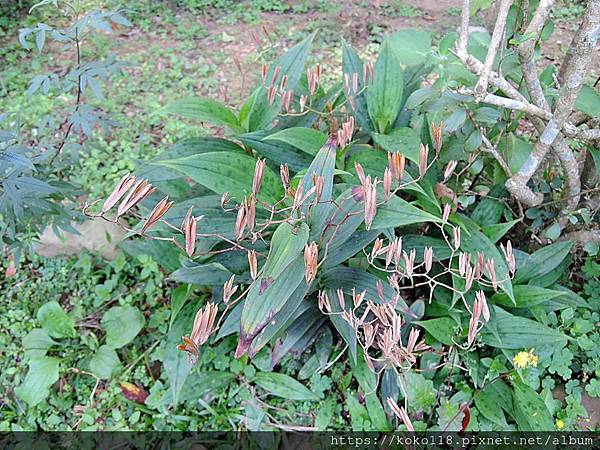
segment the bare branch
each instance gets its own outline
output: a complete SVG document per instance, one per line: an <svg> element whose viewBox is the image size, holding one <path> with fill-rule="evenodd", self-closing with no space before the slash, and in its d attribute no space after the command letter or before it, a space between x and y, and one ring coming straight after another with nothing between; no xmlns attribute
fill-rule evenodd
<svg viewBox="0 0 600 450"><path fill-rule="evenodd" d="M480 73L479 79L474 89L477 100L482 100L485 96L489 83L490 74L495 61L497 52L505 33L507 18L510 7L514 1L511 0L501 0L496 22L488 49L483 68Z"/></svg>
<svg viewBox="0 0 600 450"><path fill-rule="evenodd" d="M590 0L584 14L584 18L579 31L574 38L575 43L571 46L575 49L568 62L568 66L564 69L559 98L556 103L553 113L553 117L546 125L540 137L528 159L519 172L506 181L506 187L516 198L529 206L535 206L543 202L543 195L539 193L534 193L527 187L527 183L537 170L550 147L554 144L573 109L574 104L580 90L598 38L598 31L600 27L600 0ZM562 164L569 164L570 157L566 156L565 148L559 146L557 152ZM564 172L569 172L573 166L568 166Z"/></svg>
<svg viewBox="0 0 600 450"><path fill-rule="evenodd" d="M495 158L502 168L507 176L512 176L512 172L509 166L505 160L494 145L488 139L482 131L482 141L484 145L484 151L488 152Z"/></svg>

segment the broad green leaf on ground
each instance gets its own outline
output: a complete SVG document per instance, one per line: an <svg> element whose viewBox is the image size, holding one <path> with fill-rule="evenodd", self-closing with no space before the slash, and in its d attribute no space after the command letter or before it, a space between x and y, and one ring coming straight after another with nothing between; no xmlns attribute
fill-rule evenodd
<svg viewBox="0 0 600 450"><path fill-rule="evenodd" d="M561 241L544 247L530 255L522 264L518 266L514 279L514 283L524 284L530 281L534 281L539 278L549 273L560 265L570 252L573 243L569 241Z"/></svg>
<svg viewBox="0 0 600 450"><path fill-rule="evenodd" d="M253 340L273 317L281 310L303 279L304 275L304 261L302 252L308 240L309 230L307 224L293 225L286 222L279 225L272 238L270 251L266 261L257 278L251 285L245 301L241 319L241 330L240 341L235 354L239 356L247 351Z"/></svg>
<svg viewBox="0 0 600 450"><path fill-rule="evenodd" d="M284 336L273 347L271 354L271 370L277 365L286 354L290 353L294 354L304 351L314 339L326 318L314 303L304 313L295 319L287 328Z"/></svg>
<svg viewBox="0 0 600 450"><path fill-rule="evenodd" d="M319 399L317 395L311 391L302 384L289 376L284 374L271 372L259 372L254 379L254 383L271 394L288 400L307 401L315 401Z"/></svg>
<svg viewBox="0 0 600 450"><path fill-rule="evenodd" d="M297 148L312 156L316 155L323 146L327 140L327 136L323 133L311 128L295 127L279 131L264 138L267 141L272 140L284 142Z"/></svg>
<svg viewBox="0 0 600 450"><path fill-rule="evenodd" d="M253 100L251 104L247 109L247 115L248 131L255 131L267 128L278 114L280 107L280 98L277 96L272 105L268 105L267 94L268 86L279 86L283 77L287 75L287 90L294 90L302 76L314 35L313 32L309 37L290 49L276 60L270 67L267 73L265 82L265 86L260 85L253 95ZM277 79L274 79L275 72L279 66ZM243 121L247 121L245 117Z"/></svg>
<svg viewBox="0 0 600 450"><path fill-rule="evenodd" d="M118 306L110 309L103 315L102 322L106 335L106 346L116 349L123 347L134 339L144 326L145 320L143 315L139 309L133 306Z"/></svg>
<svg viewBox="0 0 600 450"><path fill-rule="evenodd" d="M374 78L372 83L368 86L367 93L367 104L368 112L372 122L375 126L377 132L385 134L390 131L390 128L395 121L401 108L402 104L403 90L404 84L402 71L399 60L391 48L390 44L387 40L381 45L378 57L374 66Z"/></svg>
<svg viewBox="0 0 600 450"><path fill-rule="evenodd" d="M474 404L481 415L493 423L503 428L501 429L506 429L507 425L505 416L502 410L499 406L500 402L496 392L490 384L474 396ZM507 399L512 403L512 398ZM491 383L493 384L501 381L496 381Z"/></svg>
<svg viewBox="0 0 600 450"><path fill-rule="evenodd" d="M374 142L388 152L398 152L405 156L409 160L418 164L419 160L420 146L420 138L417 132L411 128L405 127L395 129L388 134L383 134L373 133L372 135Z"/></svg>
<svg viewBox="0 0 600 450"><path fill-rule="evenodd" d="M171 310L169 327L172 326L178 314L181 310L189 298L192 292L192 288L188 283L182 283L173 290L171 296Z"/></svg>
<svg viewBox="0 0 600 450"><path fill-rule="evenodd" d="M192 371L189 375L181 391L179 400L182 402L197 402L198 398L202 398L207 395L214 395L219 389L223 389L233 381L234 381L236 376L232 372L209 371L200 372Z"/></svg>
<svg viewBox="0 0 600 450"><path fill-rule="evenodd" d="M406 393L409 407L417 411L423 410L427 410L435 404L437 390L434 388L433 381L427 379L421 374L411 370L407 372L399 379L404 388L400 391Z"/></svg>
<svg viewBox="0 0 600 450"><path fill-rule="evenodd" d="M24 401L31 407L35 406L46 398L49 394L49 388L59 379L59 359L50 357L43 356L43 357L34 358L29 361L29 370L23 382L15 388L15 393L17 397Z"/></svg>
<svg viewBox="0 0 600 450"><path fill-rule="evenodd" d="M431 52L431 35L429 32L413 29L407 29L392 34L388 36L389 45L400 63L406 65L415 65L425 63Z"/></svg>
<svg viewBox="0 0 600 450"><path fill-rule="evenodd" d="M554 329L548 327L536 321L511 314L499 307L493 305L492 310L493 314L492 319L483 329L481 333L483 343L497 348L510 349L525 349L538 348L543 345L555 345L557 348L564 345L568 339L566 335Z"/></svg>
<svg viewBox="0 0 600 450"><path fill-rule="evenodd" d="M51 338L46 330L41 328L34 328L24 337L22 343L25 350L27 358L32 358L44 356L46 352L51 346L59 344Z"/></svg>
<svg viewBox="0 0 600 450"><path fill-rule="evenodd" d="M153 164L174 169L191 178L198 183L218 194L228 192L236 201L241 202L245 196L251 193L252 183L256 162L251 156L228 152L211 152L167 160L155 161ZM259 198L268 202L277 202L283 195L283 189L279 178L269 167L265 167Z"/></svg>
<svg viewBox="0 0 600 450"><path fill-rule="evenodd" d="M337 401L336 397L332 395L328 397L324 402L322 402L317 412L315 420L315 426L318 431L325 431L329 429L328 425L331 421L336 410Z"/></svg>
<svg viewBox="0 0 600 450"><path fill-rule="evenodd" d="M423 321L413 321L414 324L422 327L434 338L439 342L446 345L455 345L453 339L455 336L454 330L457 325L455 321L446 317L439 318L436 318Z"/></svg>
<svg viewBox="0 0 600 450"><path fill-rule="evenodd" d="M119 358L116 352L113 348L106 345L101 345L94 353L89 363L89 370L100 378L109 379L114 375L121 365Z"/></svg>
<svg viewBox="0 0 600 450"><path fill-rule="evenodd" d="M437 217L420 209L397 196L393 196L389 201L379 208L371 226L373 230L388 228L394 228L417 223L432 222L439 222L442 220Z"/></svg>
<svg viewBox="0 0 600 450"><path fill-rule="evenodd" d="M50 336L56 338L75 337L76 333L73 320L56 301L50 301L41 306L37 313L37 319L42 327L47 331Z"/></svg>
<svg viewBox="0 0 600 450"><path fill-rule="evenodd" d="M194 318L199 306L189 303L180 311L176 319L170 329L167 335L165 345L165 352L163 358L163 363L164 371L170 385L170 399L173 405L179 404L180 399L180 394L192 367L185 352L179 350L175 347L181 343L181 337L190 335L192 328Z"/></svg>
<svg viewBox="0 0 600 450"><path fill-rule="evenodd" d="M517 424L520 431L554 431L555 429L552 417L542 397L534 390L529 386L518 380L513 383L513 407Z"/></svg>
<svg viewBox="0 0 600 450"><path fill-rule="evenodd" d="M208 98L194 97L189 98L185 98L172 102L163 108L163 112L174 114L178 115L182 117L208 123L219 126L226 126L235 132L243 131L236 116L231 110L222 104L214 100Z"/></svg>
<svg viewBox="0 0 600 450"><path fill-rule="evenodd" d="M501 140L499 144L499 148L506 160L512 172L513 173L517 173L525 162L526 162L533 148L532 144L516 136L512 133L509 133L506 137Z"/></svg>

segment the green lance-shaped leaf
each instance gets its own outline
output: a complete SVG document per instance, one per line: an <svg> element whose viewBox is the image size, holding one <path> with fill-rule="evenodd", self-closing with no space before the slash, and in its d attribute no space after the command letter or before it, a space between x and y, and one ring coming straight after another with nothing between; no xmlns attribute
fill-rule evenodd
<svg viewBox="0 0 600 450"><path fill-rule="evenodd" d="M482 341L487 345L498 348L517 350L527 348L538 348L543 345L554 345L558 348L564 345L567 341L568 337L562 333L533 320L511 314L499 307L493 306L491 310L493 314L490 322L486 325L482 331Z"/></svg>
<svg viewBox="0 0 600 450"><path fill-rule="evenodd" d="M294 127L279 131L270 135L265 137L264 140L272 140L284 142L297 148L313 156L324 146L327 140L326 134L311 128L298 127Z"/></svg>
<svg viewBox="0 0 600 450"><path fill-rule="evenodd" d="M243 116L241 111L240 116L241 122L247 122L247 131L255 131L268 128L271 123L278 113L280 109L280 98L276 97L272 105L269 105L267 97L269 86L280 86L283 77L287 75L287 81L286 90L294 90L304 72L304 69L310 48L314 36L314 32L309 37L290 49L276 60L268 70L265 82L265 86L259 85L252 95L252 99L248 104L243 106ZM273 79L277 71L278 73L277 78Z"/></svg>
<svg viewBox="0 0 600 450"><path fill-rule="evenodd" d="M394 122L400 111L402 103L403 91L403 75L399 60L393 51L388 41L385 41L381 47L379 55L374 67L374 78L372 84L368 86L367 97L367 105L370 118L376 129L380 133L387 133Z"/></svg>
<svg viewBox="0 0 600 450"><path fill-rule="evenodd" d="M303 301L308 291L308 287L305 282L301 282L290 297L283 307L263 329L253 341L251 346L248 351L249 356L252 357L274 338L278 336L282 330L286 330L296 319L309 309L312 303L307 300Z"/></svg>
<svg viewBox="0 0 600 450"><path fill-rule="evenodd" d="M515 275L514 282L522 284L532 281L533 283L537 279L542 277L552 271L560 265L570 252L573 243L569 241L562 241L544 247L530 255L519 267Z"/></svg>
<svg viewBox="0 0 600 450"><path fill-rule="evenodd" d="M343 70L344 76L347 76L349 80L353 80L353 75L356 73L358 77L358 90L360 94L354 96L354 101L350 104L353 109L354 115L359 125L368 132L371 132L374 128L368 113L366 97L364 92L362 92L364 88L363 71L363 62L357 53L344 41L343 44Z"/></svg>
<svg viewBox="0 0 600 450"><path fill-rule="evenodd" d="M323 187L319 200L319 204L312 206L310 211L311 239L318 239L325 227L325 218L326 214L329 209L329 203L332 198L334 171L335 171L336 149L335 137L330 137L326 143L319 151L311 164L302 180L303 192L306 193L315 185L315 176L324 178ZM315 200L315 194L309 197L301 209L304 215L308 213L308 205Z"/></svg>
<svg viewBox="0 0 600 450"><path fill-rule="evenodd" d="M176 114L182 117L197 120L219 126L226 126L235 132L239 132L243 130L235 114L229 108L214 100L206 98L194 97L177 100L164 107L162 111L166 113Z"/></svg>
<svg viewBox="0 0 600 450"><path fill-rule="evenodd" d="M277 165L287 164L290 170L295 172L306 169L312 162L313 156L281 140L269 139L271 135L271 131L266 131L263 130L239 135L236 137L245 145L255 150L257 154L267 159L268 161ZM319 149L320 145L315 152Z"/></svg>
<svg viewBox="0 0 600 450"><path fill-rule="evenodd" d="M395 129L388 134L383 134L373 133L372 135L374 142L388 152L398 152L405 156L409 160L418 164L420 156L420 138L418 133L411 128L404 127Z"/></svg>
<svg viewBox="0 0 600 450"><path fill-rule="evenodd" d="M441 222L441 219L431 214L426 212L397 196L394 196L380 208L378 208L377 213L373 221L371 228L372 230L404 226L412 224L427 222Z"/></svg>
<svg viewBox="0 0 600 450"><path fill-rule="evenodd" d="M227 152L210 152L172 159L157 161L154 164L174 169L190 177L198 183L219 194L227 192L238 201L243 200L244 196L249 195L252 184L256 160L250 156ZM279 178L270 168L265 167L260 191L258 197L262 200L269 202L276 202L283 196L283 190Z"/></svg>
<svg viewBox="0 0 600 450"><path fill-rule="evenodd" d="M254 383L271 394L280 397L291 400L306 401L314 401L319 400L319 396L314 393L297 381L289 376L284 374L269 372L259 372L254 379Z"/></svg>
<svg viewBox="0 0 600 450"><path fill-rule="evenodd" d="M260 273L250 287L245 302L241 317L240 341L236 350L236 357L240 356L246 352L254 339L261 331L285 305L304 278L305 265L302 251L308 240L309 228L305 223L294 225L284 222L276 230L272 238L270 251L264 266Z"/></svg>

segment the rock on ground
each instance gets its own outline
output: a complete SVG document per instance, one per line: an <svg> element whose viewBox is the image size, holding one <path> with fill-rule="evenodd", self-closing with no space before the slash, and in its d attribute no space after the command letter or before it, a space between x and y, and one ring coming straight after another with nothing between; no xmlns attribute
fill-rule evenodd
<svg viewBox="0 0 600 450"><path fill-rule="evenodd" d="M115 259L118 253L116 246L122 239L125 233L122 229L115 224L99 219L94 220L87 220L81 223L73 223L72 225L81 235L62 232L60 236L56 235L51 227L46 228L35 247L36 252L40 255L46 257L67 256L80 254L84 249L94 253L99 254L106 259Z"/></svg>

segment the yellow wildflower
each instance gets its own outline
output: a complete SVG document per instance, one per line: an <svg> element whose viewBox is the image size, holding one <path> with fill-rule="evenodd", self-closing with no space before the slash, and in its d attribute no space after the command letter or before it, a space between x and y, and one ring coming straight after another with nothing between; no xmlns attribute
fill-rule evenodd
<svg viewBox="0 0 600 450"><path fill-rule="evenodd" d="M528 366L536 367L538 363L538 356L533 353L533 348L528 352L522 351L516 354L513 359L513 364L518 368L524 368Z"/></svg>
<svg viewBox="0 0 600 450"><path fill-rule="evenodd" d="M514 356L513 360L513 364L518 368L523 368L527 366L530 361L530 354L527 352L522 351L520 352Z"/></svg>
<svg viewBox="0 0 600 450"><path fill-rule="evenodd" d="M559 419L555 422L556 427L558 430L562 430L563 429L565 425L563 420Z"/></svg>
<svg viewBox="0 0 600 450"><path fill-rule="evenodd" d="M538 356L532 353L534 351L532 350L529 352L530 356L530 362L533 367L537 367L538 361Z"/></svg>

